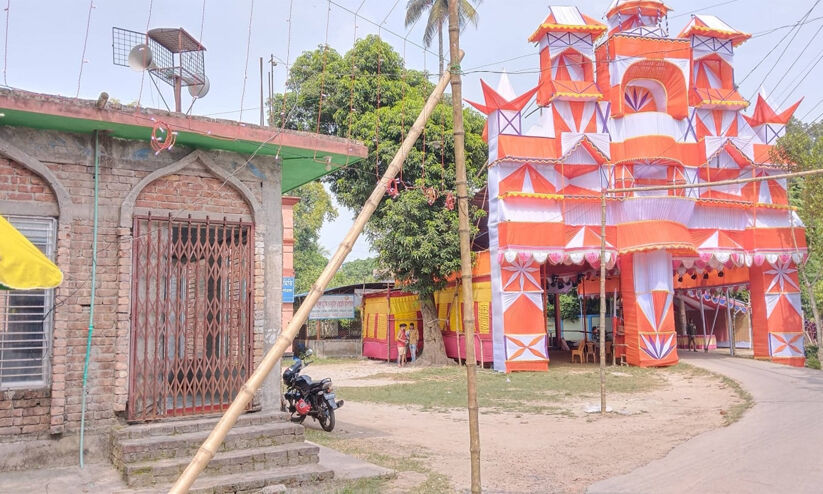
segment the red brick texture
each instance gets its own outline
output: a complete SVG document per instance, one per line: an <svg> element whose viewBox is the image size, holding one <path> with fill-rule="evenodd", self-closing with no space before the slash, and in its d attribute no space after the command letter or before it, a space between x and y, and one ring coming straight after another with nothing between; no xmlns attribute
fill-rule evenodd
<svg viewBox="0 0 823 494"><path fill-rule="evenodd" d="M27 169L9 160L0 158L0 200L47 203L52 203L56 204L56 199L50 187L38 176L34 174Z"/></svg>

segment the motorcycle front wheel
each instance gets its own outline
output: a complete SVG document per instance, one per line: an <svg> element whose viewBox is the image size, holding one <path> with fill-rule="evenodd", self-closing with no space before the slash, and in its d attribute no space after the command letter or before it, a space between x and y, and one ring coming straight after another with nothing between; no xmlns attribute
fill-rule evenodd
<svg viewBox="0 0 823 494"><path fill-rule="evenodd" d="M317 419L322 429L327 432L331 432L334 428L335 422L334 410L329 407L328 403L324 400L321 400L319 407L319 411Z"/></svg>

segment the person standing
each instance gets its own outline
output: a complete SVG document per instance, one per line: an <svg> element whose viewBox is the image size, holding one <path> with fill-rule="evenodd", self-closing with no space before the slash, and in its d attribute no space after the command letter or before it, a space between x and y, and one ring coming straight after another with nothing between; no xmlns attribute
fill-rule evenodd
<svg viewBox="0 0 823 494"><path fill-rule="evenodd" d="M417 354L417 344L419 340L419 334L416 328L414 323L410 323L408 332L409 336L409 345L411 362L415 362Z"/></svg>
<svg viewBox="0 0 823 494"><path fill-rule="evenodd" d="M697 352L697 347L695 339L696 327L692 320L687 324L688 340L688 350L691 351ZM704 341L704 346L707 343Z"/></svg>
<svg viewBox="0 0 823 494"><path fill-rule="evenodd" d="M404 323L400 325L396 335L396 343L398 355L397 358L398 367L402 367L406 362L406 349L408 341L408 336L407 325Z"/></svg>

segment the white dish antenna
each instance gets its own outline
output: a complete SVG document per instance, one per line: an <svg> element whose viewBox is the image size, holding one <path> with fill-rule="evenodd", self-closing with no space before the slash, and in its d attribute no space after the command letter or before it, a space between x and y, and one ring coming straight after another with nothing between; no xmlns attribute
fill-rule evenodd
<svg viewBox="0 0 823 494"><path fill-rule="evenodd" d="M209 92L210 86L209 78L204 75L204 82L201 84L197 84L189 85L188 88L189 94L194 98L203 98Z"/></svg>
<svg viewBox="0 0 823 494"><path fill-rule="evenodd" d="M132 69L139 72L152 68L153 58L152 52L148 45L144 44L138 44L129 51L128 58L128 66Z"/></svg>

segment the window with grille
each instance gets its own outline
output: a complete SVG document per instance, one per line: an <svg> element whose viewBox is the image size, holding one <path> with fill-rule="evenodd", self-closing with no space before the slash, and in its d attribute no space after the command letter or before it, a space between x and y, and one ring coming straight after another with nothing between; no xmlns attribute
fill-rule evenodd
<svg viewBox="0 0 823 494"><path fill-rule="evenodd" d="M31 388L46 385L52 324L52 310L54 303L54 290L0 290L0 388ZM41 218L18 216L7 216L8 221L24 235L50 259L54 260L56 220L52 218Z"/></svg>

